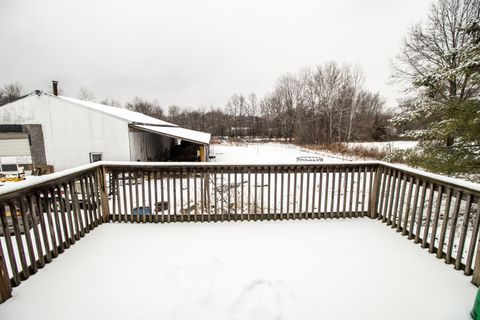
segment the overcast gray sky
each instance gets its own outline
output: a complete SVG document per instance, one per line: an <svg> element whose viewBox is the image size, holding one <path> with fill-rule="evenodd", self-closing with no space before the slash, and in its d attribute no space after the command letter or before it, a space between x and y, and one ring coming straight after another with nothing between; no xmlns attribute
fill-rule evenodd
<svg viewBox="0 0 480 320"><path fill-rule="evenodd" d="M174 0L170 1L68 0L0 0L0 84L16 81L22 84L27 91L38 89L49 90L51 79L59 80L64 95L77 97L81 86L91 89L97 99L114 98L124 102L136 95L158 100L164 108L174 103L183 106L223 106L232 93L256 93L260 96L272 88L276 80L282 73L295 72L306 66L313 66L332 60L360 65L365 73L367 89L380 92L392 106L400 95L398 87L389 85L390 62L398 52L401 40L411 25L425 18L431 0L297 0L293 1L269 0Z"/></svg>

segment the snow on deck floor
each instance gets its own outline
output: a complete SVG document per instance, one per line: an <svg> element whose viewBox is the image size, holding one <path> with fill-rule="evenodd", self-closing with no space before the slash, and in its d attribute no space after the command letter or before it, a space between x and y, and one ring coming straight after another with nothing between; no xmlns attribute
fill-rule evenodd
<svg viewBox="0 0 480 320"><path fill-rule="evenodd" d="M238 222L232 223L124 224L113 223L102 225L14 290L14 297L0 306L0 319L244 319L468 319L476 291L470 279L381 223L366 218L345 220Z"/></svg>

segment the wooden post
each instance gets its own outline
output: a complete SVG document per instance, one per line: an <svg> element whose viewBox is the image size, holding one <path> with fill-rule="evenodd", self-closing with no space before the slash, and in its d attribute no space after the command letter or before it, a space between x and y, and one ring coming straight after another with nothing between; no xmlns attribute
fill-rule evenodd
<svg viewBox="0 0 480 320"><path fill-rule="evenodd" d="M11 291L12 293L12 289L10 281L7 270L5 259L2 248L1 241L0 243L0 303L4 302L12 296Z"/></svg>
<svg viewBox="0 0 480 320"><path fill-rule="evenodd" d="M478 243L477 246L477 251L473 273L472 282L475 286L480 287L480 252L479 247L480 249L480 243Z"/></svg>
<svg viewBox="0 0 480 320"><path fill-rule="evenodd" d="M476 254L474 267L472 280L472 284L476 285L478 288L480 285L480 238L479 238L477 243L476 250ZM480 211L480 204L477 209L477 216L476 218L478 222ZM467 264L466 273L467 275L468 267L469 260L467 257ZM477 236L478 235L474 234L473 235L473 236L476 240ZM478 228L476 231L478 232Z"/></svg>
<svg viewBox="0 0 480 320"><path fill-rule="evenodd" d="M375 219L379 216L377 211L379 196L380 184L380 180L384 169L382 165L378 165L376 169L374 180L374 182L371 190L370 191L369 208L368 213L370 218Z"/></svg>
<svg viewBox="0 0 480 320"><path fill-rule="evenodd" d="M103 221L104 223L108 223L110 219L110 216L108 200L108 193L106 185L105 172L105 168L104 166L100 166L97 170L97 175L99 183L99 187L101 206Z"/></svg>
<svg viewBox="0 0 480 320"><path fill-rule="evenodd" d="M206 145L201 145L200 148L200 161L202 162L206 162L207 160L207 158Z"/></svg>

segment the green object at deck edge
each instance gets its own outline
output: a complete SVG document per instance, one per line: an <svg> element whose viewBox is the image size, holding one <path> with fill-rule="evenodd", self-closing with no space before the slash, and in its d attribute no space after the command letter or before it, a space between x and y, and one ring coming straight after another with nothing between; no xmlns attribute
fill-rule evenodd
<svg viewBox="0 0 480 320"><path fill-rule="evenodd" d="M480 288L477 292L476 297L473 308L470 314L473 320L480 320Z"/></svg>

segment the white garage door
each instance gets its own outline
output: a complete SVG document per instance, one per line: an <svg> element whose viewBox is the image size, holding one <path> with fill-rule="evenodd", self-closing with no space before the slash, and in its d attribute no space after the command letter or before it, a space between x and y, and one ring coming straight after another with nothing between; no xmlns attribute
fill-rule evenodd
<svg viewBox="0 0 480 320"><path fill-rule="evenodd" d="M0 157L9 156L30 156L30 147L28 138L21 138L19 139L0 139Z"/></svg>

